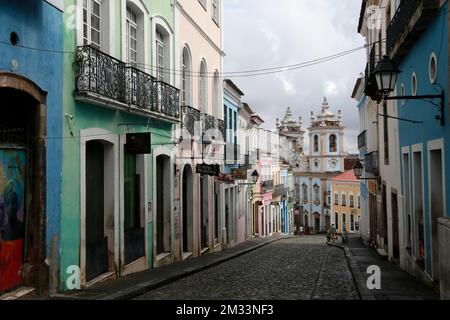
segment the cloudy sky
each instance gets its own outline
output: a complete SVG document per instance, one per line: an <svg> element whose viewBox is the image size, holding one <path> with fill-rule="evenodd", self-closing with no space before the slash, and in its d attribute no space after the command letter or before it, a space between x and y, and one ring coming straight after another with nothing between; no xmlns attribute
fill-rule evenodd
<svg viewBox="0 0 450 320"><path fill-rule="evenodd" d="M225 72L241 71L290 65L325 57L364 45L364 40L357 32L361 0L224 0L225 48ZM286 108L290 106L296 118L303 116L305 128L309 125L310 111L320 112L323 97L327 96L332 111L336 113L342 109L344 123L346 127L346 151L357 152L357 136L359 132L359 123L356 102L350 97L356 80L365 68L365 54L362 50L344 57L321 64L289 72L264 76L232 79L245 94L244 100L265 120L265 128L274 129L276 118L283 119Z"/></svg>

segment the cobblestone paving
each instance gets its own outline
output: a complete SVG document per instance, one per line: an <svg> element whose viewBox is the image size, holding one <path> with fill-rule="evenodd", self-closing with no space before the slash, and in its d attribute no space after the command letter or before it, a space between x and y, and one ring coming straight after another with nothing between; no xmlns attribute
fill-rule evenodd
<svg viewBox="0 0 450 320"><path fill-rule="evenodd" d="M282 300L340 299L359 299L343 250L325 245L325 236L308 236L300 238L282 240L242 256L150 292L136 299L155 300Z"/></svg>

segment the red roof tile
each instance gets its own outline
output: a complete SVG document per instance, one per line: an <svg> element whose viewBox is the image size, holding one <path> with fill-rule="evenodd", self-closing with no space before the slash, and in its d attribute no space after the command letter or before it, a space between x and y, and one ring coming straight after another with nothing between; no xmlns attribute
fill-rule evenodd
<svg viewBox="0 0 450 320"><path fill-rule="evenodd" d="M333 181L353 181L357 182L358 180L356 176L355 175L353 170L349 170L344 173L331 179Z"/></svg>

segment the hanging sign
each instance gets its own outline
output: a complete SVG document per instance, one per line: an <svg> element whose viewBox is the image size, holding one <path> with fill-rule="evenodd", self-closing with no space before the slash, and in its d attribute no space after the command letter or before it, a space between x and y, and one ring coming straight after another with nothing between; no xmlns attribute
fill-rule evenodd
<svg viewBox="0 0 450 320"><path fill-rule="evenodd" d="M132 154L150 154L151 152L151 134L149 133L128 133L126 136L126 145L125 145L127 153Z"/></svg>
<svg viewBox="0 0 450 320"><path fill-rule="evenodd" d="M237 169L231 169L231 173L235 180L247 180L247 170L245 169L239 168L235 168Z"/></svg>
<svg viewBox="0 0 450 320"><path fill-rule="evenodd" d="M209 165L204 163L202 164L198 164L196 168L196 173L199 174L211 176L218 176L220 173L220 166L218 165Z"/></svg>
<svg viewBox="0 0 450 320"><path fill-rule="evenodd" d="M220 173L215 181L228 184L235 184L235 179L233 175L232 174L228 174Z"/></svg>

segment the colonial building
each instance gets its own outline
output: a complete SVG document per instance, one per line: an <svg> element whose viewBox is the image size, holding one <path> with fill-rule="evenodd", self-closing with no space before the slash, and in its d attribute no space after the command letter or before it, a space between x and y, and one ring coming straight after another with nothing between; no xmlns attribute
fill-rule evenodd
<svg viewBox="0 0 450 320"><path fill-rule="evenodd" d="M62 86L63 66L62 42L63 36L62 30L64 5L62 1L48 0L46 1L0 1L0 18L2 25L0 36L0 239L0 295L4 292L20 286L36 288L42 293L49 289L48 277L58 272L58 254L60 250L61 164L63 136ZM56 286L56 279L52 278L52 286Z"/></svg>
<svg viewBox="0 0 450 320"><path fill-rule="evenodd" d="M176 82L181 91L182 119L180 127L182 131L182 142L178 144L175 202L179 204L176 208L174 214L178 222L174 229L177 235L177 240L182 259L199 256L222 249L222 244L226 244L225 197L224 185L214 177L196 173L196 165L205 163L219 165L222 174L224 170L224 153L223 142L226 135L225 124L223 120L223 80L220 76L223 72L223 37L222 0L206 1L177 0L172 2L164 1L172 8L176 23L174 40L176 48L171 58L175 60L176 68Z"/></svg>
<svg viewBox="0 0 450 320"><path fill-rule="evenodd" d="M332 223L340 234L345 231L348 233L358 233L359 229L361 214L360 209L361 205L360 188L360 182L355 175L353 170L349 170L335 177L331 178L331 184L332 206L331 210L332 214Z"/></svg>
<svg viewBox="0 0 450 320"><path fill-rule="evenodd" d="M309 146L309 154L306 155L303 148L303 136L305 131L302 129L301 122L297 127L297 134L299 141L297 144L297 153L294 157L294 172L297 195L302 208L302 223L308 231L317 233L325 231L331 226L331 189L330 180L331 178L344 172L344 128L340 110L337 115L330 111L330 107L326 98L324 98L321 113L316 116L311 112L311 123L308 129L310 141ZM284 123L280 126L281 132L286 122L291 122L292 113L288 110Z"/></svg>
<svg viewBox="0 0 450 320"><path fill-rule="evenodd" d="M372 187L362 191L364 235L393 261L399 263L401 267L430 285L440 286L442 298L450 298L450 281L447 263L450 244L447 240L450 232L448 213L445 206L449 199L448 176L445 172L448 162L445 149L449 147L448 124L450 120L447 113L448 107L448 1L377 1L362 1L359 31L367 40L368 45L367 58L368 62L364 78L359 78L353 96L358 100L363 133L360 139L360 150L363 156L368 177L380 179L371 181ZM388 59L400 70L390 97L384 98L375 80L376 66ZM364 136L365 131L368 143L371 138L380 146L376 153L367 153ZM376 122L376 130L368 130Z"/></svg>
<svg viewBox="0 0 450 320"><path fill-rule="evenodd" d="M77 10L66 11L65 21L72 21L75 13L75 25L64 24L64 51L74 53L64 55L64 95L63 166L60 247L56 252L60 253L59 288L63 290L68 289L67 279L72 275L73 266L80 266L81 286L87 286L103 280L122 276L175 261L179 258L175 228L178 224L178 217L174 213L179 206L175 200L175 172L173 164L176 154L173 139L174 127L181 121L180 92L175 86L175 18L172 5L168 2L149 0L96 1L65 0L66 7L76 6Z"/></svg>

